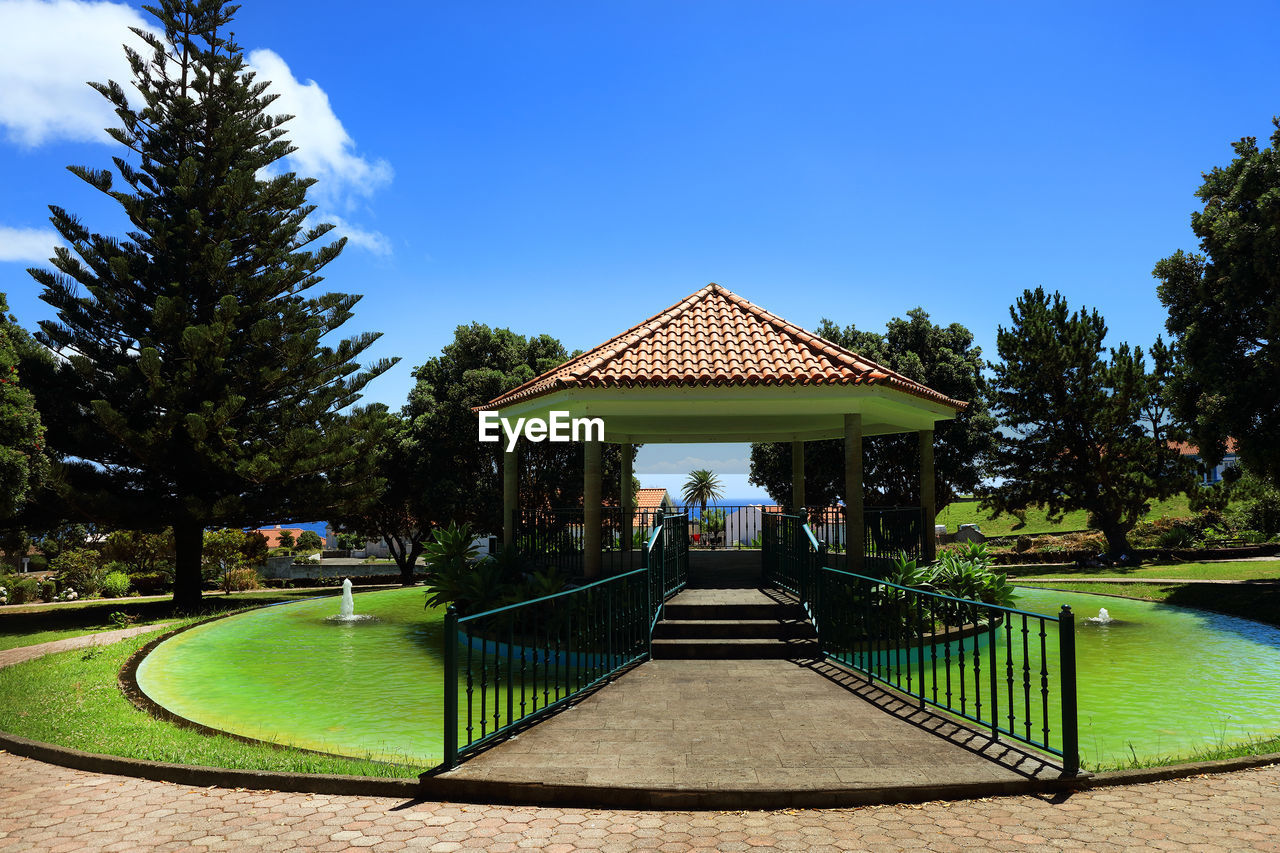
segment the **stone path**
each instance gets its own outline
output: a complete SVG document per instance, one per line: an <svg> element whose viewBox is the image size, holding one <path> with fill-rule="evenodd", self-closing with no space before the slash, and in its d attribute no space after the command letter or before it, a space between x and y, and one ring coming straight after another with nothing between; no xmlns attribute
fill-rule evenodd
<svg viewBox="0 0 1280 853"><path fill-rule="evenodd" d="M616 853L635 850L797 851L1002 850L1014 851L1160 849L1220 853L1244 850L1280 851L1280 766L1175 781L1091 790L1063 800L1026 796L916 805L759 812L652 812L467 805L342 796L192 788L131 778L89 774L0 753L0 851L93 851L214 850L337 851L370 847L379 851L484 849L496 853L529 849L557 853L591 849Z"/></svg>
<svg viewBox="0 0 1280 853"><path fill-rule="evenodd" d="M1005 744L992 744L988 736L908 704L835 666L782 660L659 660L646 662L581 702L470 760L445 777L515 782L545 779L594 787L725 791L861 789L908 785L1013 782L1035 776L1058 777L1060 769Z"/></svg>
<svg viewBox="0 0 1280 853"><path fill-rule="evenodd" d="M0 651L0 668L45 655L63 651L99 645L107 645L140 634L162 630L173 623L166 622L149 625L94 633L30 646L26 646Z"/></svg>

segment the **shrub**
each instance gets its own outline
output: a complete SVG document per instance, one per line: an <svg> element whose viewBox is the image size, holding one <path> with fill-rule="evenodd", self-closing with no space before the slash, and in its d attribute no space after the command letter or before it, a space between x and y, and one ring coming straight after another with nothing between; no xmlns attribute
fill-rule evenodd
<svg viewBox="0 0 1280 853"><path fill-rule="evenodd" d="M139 595L159 595L168 593L172 590L173 582L172 576L165 572L151 572L147 573L130 575L130 582Z"/></svg>
<svg viewBox="0 0 1280 853"><path fill-rule="evenodd" d="M1193 546L1197 539L1197 532L1191 527L1178 525L1170 528L1159 535L1157 539L1158 545L1163 548L1188 548Z"/></svg>
<svg viewBox="0 0 1280 853"><path fill-rule="evenodd" d="M100 554L95 550L79 548L66 551L58 555L50 564L50 568L56 572L59 588L73 587L78 593L88 596L96 595L100 589L105 572L101 563Z"/></svg>
<svg viewBox="0 0 1280 853"><path fill-rule="evenodd" d="M107 598L119 598L127 595L130 588L130 580L127 574L121 571L111 571L105 575L102 581L101 588L102 595Z"/></svg>
<svg viewBox="0 0 1280 853"><path fill-rule="evenodd" d="M18 580L13 586L10 596L10 603L15 604L20 604L33 602L39 599L40 587L38 581L34 578L29 577Z"/></svg>
<svg viewBox="0 0 1280 853"><path fill-rule="evenodd" d="M0 605L7 605L9 602L9 588L4 579L0 577Z"/></svg>
<svg viewBox="0 0 1280 853"><path fill-rule="evenodd" d="M234 569L227 573L224 579L223 588L225 592L236 592L257 589L260 585L257 572L251 568Z"/></svg>
<svg viewBox="0 0 1280 853"><path fill-rule="evenodd" d="M40 594L41 599L47 602L51 602L56 599L57 589L56 583L51 578L42 582Z"/></svg>

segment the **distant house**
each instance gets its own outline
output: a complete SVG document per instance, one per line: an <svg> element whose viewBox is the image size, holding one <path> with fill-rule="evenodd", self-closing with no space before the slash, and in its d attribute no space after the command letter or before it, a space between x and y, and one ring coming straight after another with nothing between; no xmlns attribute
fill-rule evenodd
<svg viewBox="0 0 1280 853"><path fill-rule="evenodd" d="M1235 438L1227 438L1225 446L1225 453L1220 463L1212 468L1201 463L1199 447L1188 443L1169 441L1168 445L1179 452L1182 457L1187 458L1195 462L1201 474L1201 485L1212 485L1221 481L1223 473L1227 468L1236 466L1238 462Z"/></svg>
<svg viewBox="0 0 1280 853"><path fill-rule="evenodd" d="M299 537L306 529L298 527L284 528L280 525L276 525L273 527L256 528L253 532L258 533L265 537L267 541L267 545L269 549L274 549L280 546L280 537L282 533L287 532L291 533L295 544ZM327 541L322 536L322 542L327 545Z"/></svg>
<svg viewBox="0 0 1280 853"><path fill-rule="evenodd" d="M665 514L674 514L678 511L676 505L665 488L638 488L636 496L635 528L648 530L657 525L657 521Z"/></svg>

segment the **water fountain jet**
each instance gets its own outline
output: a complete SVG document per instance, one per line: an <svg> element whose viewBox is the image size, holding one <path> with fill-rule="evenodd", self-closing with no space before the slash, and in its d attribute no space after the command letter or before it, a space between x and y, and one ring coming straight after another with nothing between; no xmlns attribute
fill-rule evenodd
<svg viewBox="0 0 1280 853"><path fill-rule="evenodd" d="M349 577L343 580L342 591L338 615L329 617L324 621L331 622L339 622L346 623L353 622L370 621L376 617L354 614L354 603L352 591L352 583Z"/></svg>

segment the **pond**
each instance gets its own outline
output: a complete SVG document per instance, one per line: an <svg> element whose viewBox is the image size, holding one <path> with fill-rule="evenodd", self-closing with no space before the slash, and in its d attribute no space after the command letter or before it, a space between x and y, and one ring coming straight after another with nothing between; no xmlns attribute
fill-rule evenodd
<svg viewBox="0 0 1280 853"><path fill-rule="evenodd" d="M422 588L358 594L355 612L378 617L368 622L334 624L325 620L337 612L338 600L331 598L275 606L204 624L162 643L138 668L138 683L152 699L187 719L238 734L327 752L428 766L442 758L443 665L442 650L443 611L424 609ZM1018 608L1051 614L1068 603L1077 615L1080 744L1086 766L1178 755L1280 733L1280 629L1202 611L1110 597L1019 588ZM1105 606L1114 622L1102 626L1085 621Z"/></svg>

